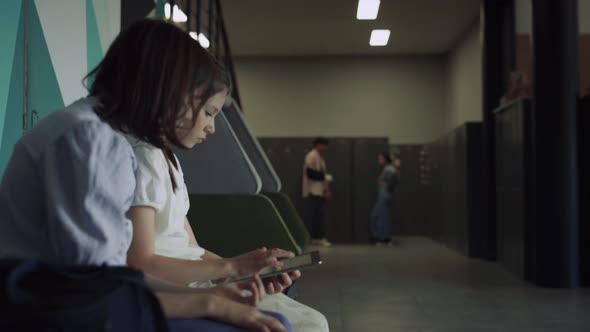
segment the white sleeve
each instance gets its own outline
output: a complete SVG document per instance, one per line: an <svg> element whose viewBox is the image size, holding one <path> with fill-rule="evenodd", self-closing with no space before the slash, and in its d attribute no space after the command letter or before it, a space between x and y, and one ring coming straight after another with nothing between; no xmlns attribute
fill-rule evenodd
<svg viewBox="0 0 590 332"><path fill-rule="evenodd" d="M169 177L168 164L161 150L154 148L142 146L134 147L137 164L137 170L135 175L136 179L136 186L132 206L147 206L152 207L159 211L164 207L168 198L168 191L172 190L171 185L171 181Z"/></svg>

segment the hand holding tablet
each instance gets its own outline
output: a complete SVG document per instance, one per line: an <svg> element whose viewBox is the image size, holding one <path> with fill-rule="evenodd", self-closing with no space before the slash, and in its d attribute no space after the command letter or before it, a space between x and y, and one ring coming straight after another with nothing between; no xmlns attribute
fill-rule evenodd
<svg viewBox="0 0 590 332"><path fill-rule="evenodd" d="M268 267L261 270L258 274L263 279L297 270L299 270L318 265L322 263L318 250L313 252L307 253L291 258L282 259L280 260L283 264L283 266L280 270L273 267ZM248 276L243 276L234 278L230 278L227 282L243 282L250 281L254 280L254 275L250 275Z"/></svg>

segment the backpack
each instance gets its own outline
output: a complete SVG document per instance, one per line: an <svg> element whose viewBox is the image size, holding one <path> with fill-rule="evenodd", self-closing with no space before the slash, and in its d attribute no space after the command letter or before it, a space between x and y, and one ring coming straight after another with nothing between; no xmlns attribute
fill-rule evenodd
<svg viewBox="0 0 590 332"><path fill-rule="evenodd" d="M37 260L1 260L0 265L0 331L114 331L130 331L153 332L168 331L167 323L156 297L145 285L142 273L127 267L56 265L43 263Z"/></svg>

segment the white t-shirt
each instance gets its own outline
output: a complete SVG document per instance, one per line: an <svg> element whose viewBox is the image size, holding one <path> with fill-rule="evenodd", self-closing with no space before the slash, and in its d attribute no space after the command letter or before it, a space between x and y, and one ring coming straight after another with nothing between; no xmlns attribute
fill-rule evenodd
<svg viewBox="0 0 590 332"><path fill-rule="evenodd" d="M312 180L308 177L306 173L306 169L311 169L315 171L326 173L326 164L323 158L320 154L316 149L312 149L305 157L304 162L303 172L302 189L302 195L304 198L310 195L317 196L324 196L327 188L327 180L321 181Z"/></svg>
<svg viewBox="0 0 590 332"><path fill-rule="evenodd" d="M133 149L137 161L136 186L132 206L146 206L153 207L156 211L156 226L155 253L159 255L175 258L197 260L205 253L205 249L189 244L190 238L183 225L190 205L186 186L184 182L183 173L177 158L178 169L170 165L177 185L176 192L173 191L172 182L170 178L168 164L163 151L146 142L129 135L125 135Z"/></svg>

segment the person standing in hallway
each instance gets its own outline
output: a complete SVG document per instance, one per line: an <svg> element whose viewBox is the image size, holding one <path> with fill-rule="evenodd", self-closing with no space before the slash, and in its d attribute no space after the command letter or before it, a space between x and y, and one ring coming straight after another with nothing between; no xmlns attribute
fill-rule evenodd
<svg viewBox="0 0 590 332"><path fill-rule="evenodd" d="M371 238L376 245L386 244L390 244L392 240L392 227L391 212L393 204L393 194L399 182L399 170L400 162L399 158L392 159L388 152L383 152L378 155L378 163L382 170L377 180L377 200L371 214L370 227Z"/></svg>
<svg viewBox="0 0 590 332"><path fill-rule="evenodd" d="M325 228L325 218L326 202L331 199L331 194L329 184L333 179L331 175L327 173L326 163L323 157L327 151L329 143L328 139L321 137L317 137L313 143L313 149L305 156L304 163L302 189L302 195L306 203L305 204L307 208L306 225L312 237L312 244L326 247L328 247L332 244L326 239Z"/></svg>

